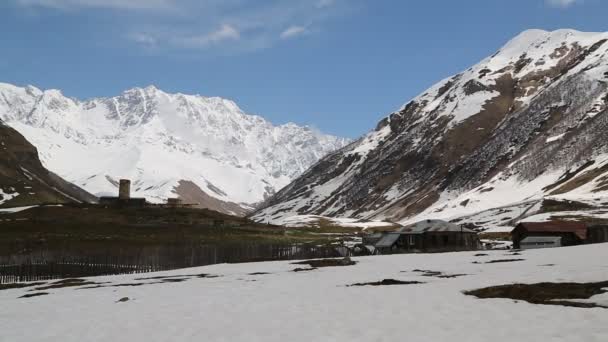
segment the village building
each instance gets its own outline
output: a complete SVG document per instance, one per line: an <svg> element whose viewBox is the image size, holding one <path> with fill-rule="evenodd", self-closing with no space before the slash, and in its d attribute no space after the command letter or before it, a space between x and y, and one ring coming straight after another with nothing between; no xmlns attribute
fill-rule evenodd
<svg viewBox="0 0 608 342"><path fill-rule="evenodd" d="M420 252L443 252L456 251L475 250L479 248L480 244L476 231L441 220L425 220L414 224L403 227L394 232L387 232L383 233L381 238L374 245L377 251L382 254L395 253Z"/></svg>
<svg viewBox="0 0 608 342"><path fill-rule="evenodd" d="M558 236L529 236L520 241L520 249L534 249L547 248L562 247L562 237Z"/></svg>
<svg viewBox="0 0 608 342"><path fill-rule="evenodd" d="M173 208L175 208L184 207L185 205L181 199L179 198L168 198L167 201L167 206Z"/></svg>
<svg viewBox="0 0 608 342"><path fill-rule="evenodd" d="M376 232L374 233L366 234L362 236L362 244L368 246L373 246L382 238L383 234L382 232Z"/></svg>
<svg viewBox="0 0 608 342"><path fill-rule="evenodd" d="M118 197L111 197L105 196L99 198L99 204L104 206L113 207L144 207L148 204L145 198L135 198L131 197L130 193L131 181L126 179L121 179L119 182L119 192Z"/></svg>
<svg viewBox="0 0 608 342"><path fill-rule="evenodd" d="M604 225L589 225L583 222L563 221L549 221L545 222L522 222L518 224L512 232L513 248L518 249L541 248L568 246L572 246L584 244L608 242L608 226Z"/></svg>

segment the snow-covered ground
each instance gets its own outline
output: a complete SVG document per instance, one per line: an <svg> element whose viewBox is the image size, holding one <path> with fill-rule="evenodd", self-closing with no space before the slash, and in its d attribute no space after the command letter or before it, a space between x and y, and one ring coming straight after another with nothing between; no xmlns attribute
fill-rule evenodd
<svg viewBox="0 0 608 342"><path fill-rule="evenodd" d="M9 192L4 192L4 191L1 187L0 190L0 205L20 195L16 192L15 191Z"/></svg>
<svg viewBox="0 0 608 342"><path fill-rule="evenodd" d="M188 279L178 283L159 283L158 279L138 280L134 278L157 276L162 274L133 275L91 278L95 282L112 282L106 285L144 282L148 285L88 289L66 288L47 290L48 295L29 298L17 298L29 292L25 289L0 290L0 341L240 341L439 341L496 342L581 341L588 342L608 340L608 310L600 308L590 309L532 304L506 299L480 299L462 294L466 290L512 283L608 281L608 244L577 247L526 251L514 258L505 251L487 251L485 256L476 256L474 252L439 254L400 255L356 258L358 265L323 268L305 272L292 272L298 265L282 262L217 265L161 273L168 276L207 274L220 276L215 278L181 277ZM346 287L354 283L379 281L387 278L424 283L409 285ZM423 276L415 268L467 276L448 279ZM484 264L491 259L526 259L518 262ZM591 302L608 305L608 295L593 296ZM269 274L250 275L255 272L265 272Z"/></svg>

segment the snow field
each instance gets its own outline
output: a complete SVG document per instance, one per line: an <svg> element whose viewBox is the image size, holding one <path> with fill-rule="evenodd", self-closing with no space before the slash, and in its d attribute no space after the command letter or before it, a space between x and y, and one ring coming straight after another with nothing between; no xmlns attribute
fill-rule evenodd
<svg viewBox="0 0 608 342"><path fill-rule="evenodd" d="M126 287L80 290L72 288L50 290L47 296L17 299L26 289L0 290L0 328L2 341L169 341L403 341L518 341L522 342L551 341L585 342L606 341L608 334L608 310L599 308L589 309L531 304L504 299L480 299L464 295L462 291L509 283L562 282L572 281L583 282L608 280L607 266L608 244L546 250L526 251L519 257L525 261L495 264L472 264L497 259L511 259L502 251L483 251L489 255L476 257L474 252L438 254L400 255L356 258L359 264L352 266L323 268L306 272L291 272L298 266L285 262L277 262L219 265L152 274L146 276L208 273L222 276L217 278L195 278L182 282ZM346 287L353 283L377 281L388 278L419 281L425 284L410 285ZM447 279L422 276L413 269L440 271L449 274L468 274L459 278ZM90 278L98 282L109 281L113 284L135 282L139 275ZM594 301L605 301L606 295L599 295ZM265 275L248 275L254 272L269 272ZM116 302L122 297L130 297L127 302Z"/></svg>

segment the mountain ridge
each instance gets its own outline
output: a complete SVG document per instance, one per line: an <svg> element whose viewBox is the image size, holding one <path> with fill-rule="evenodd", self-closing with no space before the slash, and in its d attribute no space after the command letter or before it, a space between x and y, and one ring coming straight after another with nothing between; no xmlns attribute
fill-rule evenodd
<svg viewBox="0 0 608 342"><path fill-rule="evenodd" d="M554 195L554 191L544 190L575 170L580 170L568 182L603 165L607 157L603 130L608 97L608 33L585 33L567 29L555 31L527 30L513 38L495 53L465 71L440 81L379 122L375 129L343 150L331 153L265 203L264 208L253 216L256 220L278 223L293 215L316 215L400 221L404 223L427 218L450 219L535 198ZM576 195L590 201L601 194L589 191ZM587 182L591 187L601 173ZM591 159L595 166L582 169ZM559 195L575 195L571 190Z"/></svg>
<svg viewBox="0 0 608 342"><path fill-rule="evenodd" d="M312 128L291 123L275 126L261 117L243 112L235 102L217 97L167 93L153 86L129 89L114 97L94 98L82 101L66 97L58 90L41 90L33 86L21 87L3 83L0 87L0 118L26 136L40 151L41 159L46 166L68 180L100 196L115 193L115 185L118 178L132 178L134 195L146 197L153 202L161 202L170 197L178 197L181 191L193 200L193 194L197 193L201 206L214 202L213 206L226 208L225 213L241 215L285 185L325 154L347 144L350 140L323 134Z"/></svg>

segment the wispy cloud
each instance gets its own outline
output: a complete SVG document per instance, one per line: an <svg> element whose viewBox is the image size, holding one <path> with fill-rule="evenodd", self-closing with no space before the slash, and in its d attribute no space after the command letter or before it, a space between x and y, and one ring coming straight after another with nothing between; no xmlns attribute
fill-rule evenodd
<svg viewBox="0 0 608 342"><path fill-rule="evenodd" d="M153 35L141 32L135 32L128 35L128 38L137 43L151 47L156 46L157 44L157 40L155 36Z"/></svg>
<svg viewBox="0 0 608 342"><path fill-rule="evenodd" d="M215 44L230 40L239 40L240 36L240 32L234 27L228 24L222 24L220 28L204 34L171 38L171 41L177 45L193 48L203 48Z"/></svg>
<svg viewBox="0 0 608 342"><path fill-rule="evenodd" d="M36 9L43 13L46 9L65 10L71 14L78 14L82 11L101 9L118 12L113 18L112 27L99 28L98 32L105 30L110 34L121 32L122 41L159 52L170 52L211 49L221 54L241 53L271 47L282 41L313 33L322 34L332 19L352 12L348 10L361 0L183 0L7 0L23 8Z"/></svg>
<svg viewBox="0 0 608 342"><path fill-rule="evenodd" d="M309 32L307 28L302 26L291 26L285 30L280 34L280 38L284 39L288 39L295 38L295 37L307 34Z"/></svg>
<svg viewBox="0 0 608 342"><path fill-rule="evenodd" d="M316 7L321 8L329 7L330 6L334 5L335 1L336 0L317 0Z"/></svg>
<svg viewBox="0 0 608 342"><path fill-rule="evenodd" d="M573 5L581 2L581 0L545 0L546 4L552 7L563 8L567 8L572 6Z"/></svg>
<svg viewBox="0 0 608 342"><path fill-rule="evenodd" d="M100 8L115 9L148 10L156 10L169 9L175 7L178 1L176 0L14 0L18 4L24 6L47 8L62 9Z"/></svg>

